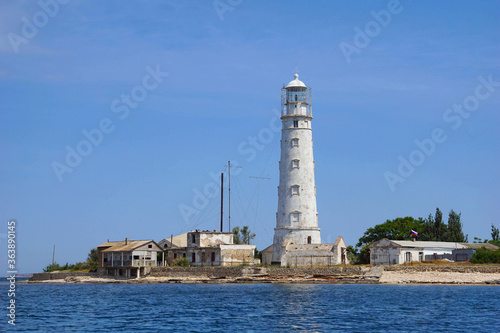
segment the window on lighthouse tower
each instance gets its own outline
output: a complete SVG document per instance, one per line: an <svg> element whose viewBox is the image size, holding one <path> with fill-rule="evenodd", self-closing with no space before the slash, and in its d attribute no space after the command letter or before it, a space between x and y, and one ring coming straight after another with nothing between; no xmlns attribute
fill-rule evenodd
<svg viewBox="0 0 500 333"><path fill-rule="evenodd" d="M297 211L290 213L290 221L292 225L296 225L300 223L301 213Z"/></svg>
<svg viewBox="0 0 500 333"><path fill-rule="evenodd" d="M291 186L291 193L292 197L294 195L300 195L300 189L299 185L295 185Z"/></svg>
<svg viewBox="0 0 500 333"><path fill-rule="evenodd" d="M291 140L291 143L292 147L298 147L299 145L299 139L297 138L295 138Z"/></svg>
<svg viewBox="0 0 500 333"><path fill-rule="evenodd" d="M298 169L299 167L299 161L298 159L294 159L293 161L292 159L292 169Z"/></svg>
<svg viewBox="0 0 500 333"><path fill-rule="evenodd" d="M294 120L293 122L293 126L294 128L298 128L298 120Z"/></svg>

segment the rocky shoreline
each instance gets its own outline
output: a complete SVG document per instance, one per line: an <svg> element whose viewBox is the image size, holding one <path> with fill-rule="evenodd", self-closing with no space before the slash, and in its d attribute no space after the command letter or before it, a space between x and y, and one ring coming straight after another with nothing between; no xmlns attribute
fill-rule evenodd
<svg viewBox="0 0 500 333"><path fill-rule="evenodd" d="M234 267L173 268L169 267L154 268L146 277L130 279L100 275L96 273L35 273L26 283L170 283L199 284L206 283L267 283L296 284L454 284L485 285L500 285L500 266L427 266L406 267L402 266L348 267L342 267L297 268Z"/></svg>

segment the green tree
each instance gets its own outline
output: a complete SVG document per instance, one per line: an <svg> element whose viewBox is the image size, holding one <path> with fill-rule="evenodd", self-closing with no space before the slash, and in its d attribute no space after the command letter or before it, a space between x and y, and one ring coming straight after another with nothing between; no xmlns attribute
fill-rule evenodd
<svg viewBox="0 0 500 333"><path fill-rule="evenodd" d="M439 208L436 208L436 210L434 218L433 235L433 239L431 240L438 241L442 241L444 240L446 236L447 230L446 226L442 220L442 213Z"/></svg>
<svg viewBox="0 0 500 333"><path fill-rule="evenodd" d="M98 249L96 248L92 248L94 249L91 249L87 257L87 261L86 263L90 272L93 272L97 271L98 267Z"/></svg>
<svg viewBox="0 0 500 333"><path fill-rule="evenodd" d="M422 218L416 219L412 217L406 217L402 218L397 218L393 220L388 220L385 222L368 229L360 239L356 245L358 248L372 243L381 239L386 238L393 240L403 240L411 238L411 230L416 230L419 234L424 231L425 226L425 222Z"/></svg>
<svg viewBox="0 0 500 333"><path fill-rule="evenodd" d="M88 255L87 260L88 261L93 261L97 262L98 260L98 249L96 248L92 248L94 249L91 249Z"/></svg>
<svg viewBox="0 0 500 333"><path fill-rule="evenodd" d="M350 244L347 248L347 258L350 264L354 265L359 264L359 254L357 248L356 248L351 245Z"/></svg>
<svg viewBox="0 0 500 333"><path fill-rule="evenodd" d="M370 250L367 244L361 248L359 256L359 264L370 264Z"/></svg>
<svg viewBox="0 0 500 333"><path fill-rule="evenodd" d="M233 243L236 244L242 244L242 242L240 236L240 231L239 227L234 227L233 230Z"/></svg>
<svg viewBox="0 0 500 333"><path fill-rule="evenodd" d="M491 233L492 241L500 241L499 229L494 226L494 224L492 224L491 227Z"/></svg>
<svg viewBox="0 0 500 333"><path fill-rule="evenodd" d="M475 237L474 238L473 244L474 243L483 243L483 240L481 238Z"/></svg>
<svg viewBox="0 0 500 333"><path fill-rule="evenodd" d="M243 226L243 227L240 231L240 227L234 227L233 230L233 243L236 244L250 244L251 240L255 238L255 233L252 233L248 226Z"/></svg>
<svg viewBox="0 0 500 333"><path fill-rule="evenodd" d="M254 239L256 235L255 233L252 233L248 226L244 226L241 231L242 239L243 244L250 244L252 239Z"/></svg>
<svg viewBox="0 0 500 333"><path fill-rule="evenodd" d="M255 248L254 253L254 258L257 259L262 259L262 252L257 250L257 248Z"/></svg>
<svg viewBox="0 0 500 333"><path fill-rule="evenodd" d="M467 238L464 234L462 230L462 224L460 221L461 217L461 213L458 214L452 210L449 213L449 214L446 237L445 236L445 241L452 242L467 242Z"/></svg>
<svg viewBox="0 0 500 333"><path fill-rule="evenodd" d="M418 239L424 241L428 241L435 240L434 223L434 217L430 213L429 216L424 221L424 226L422 232L419 232Z"/></svg>

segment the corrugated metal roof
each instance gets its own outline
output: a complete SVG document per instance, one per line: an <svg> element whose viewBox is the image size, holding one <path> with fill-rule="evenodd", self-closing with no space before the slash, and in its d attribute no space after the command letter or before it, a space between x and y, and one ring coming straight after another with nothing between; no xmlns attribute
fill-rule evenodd
<svg viewBox="0 0 500 333"><path fill-rule="evenodd" d="M394 240L390 240L390 242L392 242L404 247L420 247L425 248L423 247L432 248L465 248L468 247L462 244L463 243L449 242L426 241L410 241Z"/></svg>
<svg viewBox="0 0 500 333"><path fill-rule="evenodd" d="M488 243L462 243L468 247L472 248L477 249L484 247L487 249L493 250L497 250L500 248L492 244Z"/></svg>

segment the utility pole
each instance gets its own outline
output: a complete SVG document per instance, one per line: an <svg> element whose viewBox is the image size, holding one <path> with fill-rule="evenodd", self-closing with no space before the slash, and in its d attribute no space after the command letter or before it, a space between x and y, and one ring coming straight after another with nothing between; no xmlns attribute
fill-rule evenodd
<svg viewBox="0 0 500 333"><path fill-rule="evenodd" d="M55 261L55 243L53 249L53 254L52 265L54 265Z"/></svg>
<svg viewBox="0 0 500 333"><path fill-rule="evenodd" d="M221 173L221 212L220 227L220 231L223 232L223 181L223 173Z"/></svg>

